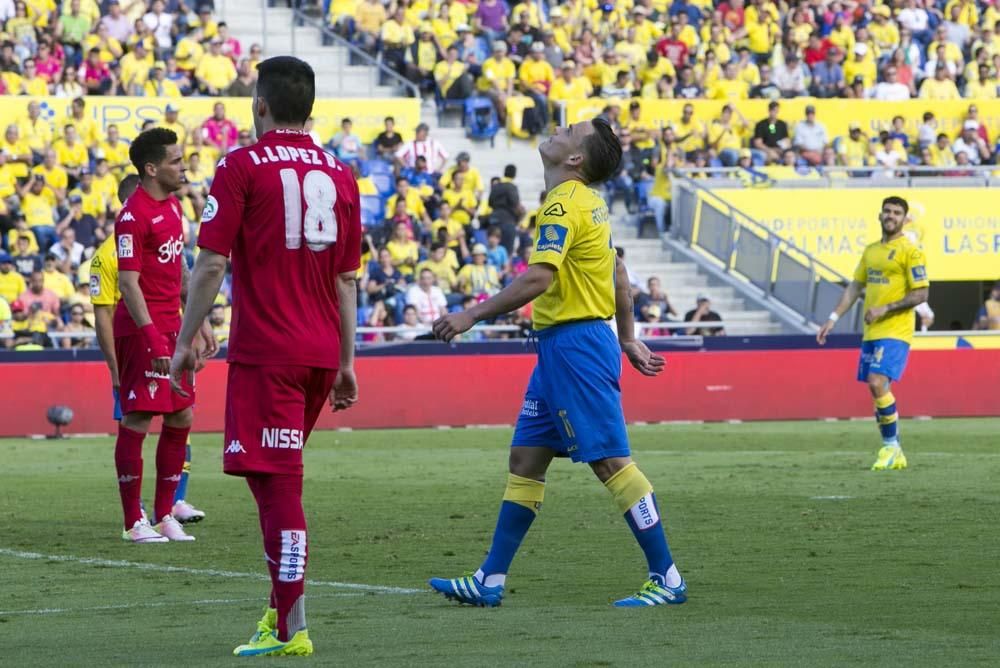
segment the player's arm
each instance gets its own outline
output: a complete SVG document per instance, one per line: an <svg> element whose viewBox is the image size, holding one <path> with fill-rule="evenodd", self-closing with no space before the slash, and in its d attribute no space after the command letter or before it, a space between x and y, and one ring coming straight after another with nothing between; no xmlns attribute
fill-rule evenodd
<svg viewBox="0 0 1000 668"><path fill-rule="evenodd" d="M94 305L94 318L95 332L98 345L105 359L111 378L112 388L119 388L119 377L116 354L114 346L113 325L113 315L114 307L105 305Z"/></svg>
<svg viewBox="0 0 1000 668"><path fill-rule="evenodd" d="M187 395L181 388L181 377L186 371L195 369L197 365L196 355L193 346L194 337L199 334L219 292L226 270L227 256L202 247L190 276L182 323L170 369L170 381L174 390L183 396Z"/></svg>
<svg viewBox="0 0 1000 668"><path fill-rule="evenodd" d="M615 290L616 324L620 346L634 368L644 375L649 376L655 376L662 370L665 364L664 358L651 352L643 342L635 338L634 307L627 271L624 263L620 258L616 258L615 279Z"/></svg>
<svg viewBox="0 0 1000 668"><path fill-rule="evenodd" d="M468 310L442 317L434 323L433 330L436 337L448 341L471 328L476 322L514 311L535 299L546 291L554 279L556 268L546 263L531 264L526 272L517 277L513 282L493 297L476 305Z"/></svg>
<svg viewBox="0 0 1000 668"><path fill-rule="evenodd" d="M847 286L842 294L840 300L828 319L820 329L817 335L817 342L821 345L825 345L827 337L834 327L839 318L849 311L849 310L861 295L865 284L859 281L855 278Z"/></svg>
<svg viewBox="0 0 1000 668"><path fill-rule="evenodd" d="M921 287L908 292L904 298L888 304L870 308L865 315L865 322L870 323L889 314L913 309L922 303L927 301L929 293L929 287Z"/></svg>
<svg viewBox="0 0 1000 668"><path fill-rule="evenodd" d="M139 284L140 272L132 270L119 270L119 287L124 303L153 357L153 371L159 374L167 374L169 367L169 350L167 341L164 335L157 330L150 317L147 305Z"/></svg>

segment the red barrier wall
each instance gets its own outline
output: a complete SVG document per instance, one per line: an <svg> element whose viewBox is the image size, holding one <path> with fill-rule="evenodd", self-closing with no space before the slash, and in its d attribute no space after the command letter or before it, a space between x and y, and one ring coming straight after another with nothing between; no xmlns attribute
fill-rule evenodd
<svg viewBox="0 0 1000 668"><path fill-rule="evenodd" d="M626 366L622 381L626 416L629 421L698 420L759 420L867 416L872 411L865 387L854 382L856 350L794 351L690 352L669 354L666 371L656 379L645 378ZM322 416L318 428L348 427L361 428L514 423L534 360L532 355L445 355L420 357L365 357L356 361L361 388L359 405L344 414ZM76 413L69 432L93 433L114 431L107 367L97 362L17 363L0 365L0 384L5 395L0 404L0 437L51 432L44 416L49 405L68 404ZM1000 350L914 351L904 381L893 387L904 415L961 416L1000 416ZM215 360L197 378L196 431L222 431L226 364Z"/></svg>

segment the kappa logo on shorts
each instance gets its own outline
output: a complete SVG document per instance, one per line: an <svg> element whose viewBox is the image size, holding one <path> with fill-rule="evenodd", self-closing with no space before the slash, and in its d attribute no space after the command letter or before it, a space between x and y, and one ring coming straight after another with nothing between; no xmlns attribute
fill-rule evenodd
<svg viewBox="0 0 1000 668"><path fill-rule="evenodd" d="M131 390L127 398L129 400L134 400L136 399L136 395L134 391L135 390Z"/></svg>
<svg viewBox="0 0 1000 668"><path fill-rule="evenodd" d="M225 449L224 454L246 454L246 452L239 440L232 440Z"/></svg>
<svg viewBox="0 0 1000 668"><path fill-rule="evenodd" d="M564 248L568 232L568 228L561 225L547 224L540 227L537 245L535 250L538 252L550 251L558 253L562 253Z"/></svg>

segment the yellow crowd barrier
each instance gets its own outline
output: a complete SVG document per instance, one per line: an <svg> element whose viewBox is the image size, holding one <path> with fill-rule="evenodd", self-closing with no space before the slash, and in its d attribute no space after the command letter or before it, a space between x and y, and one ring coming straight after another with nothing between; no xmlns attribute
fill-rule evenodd
<svg viewBox="0 0 1000 668"><path fill-rule="evenodd" d="M109 124L117 124L123 137L129 139L136 135L146 120L157 122L162 119L166 105L171 102L179 107L179 121L188 128L197 127L212 115L214 103L221 102L226 106L226 114L241 128L250 128L252 124L251 98L203 97L177 98L125 97L106 97L87 96L85 114L97 123L102 133ZM346 117L352 120L354 132L366 143L372 141L384 128L384 118L391 115L395 118L397 130L405 141L412 138L414 129L420 121L420 102L414 98L366 99L316 100L313 111L314 129L325 143L340 129L341 120ZM71 99L52 97L5 97L0 107L0 122L4 127L26 116L28 103L35 99L42 105L42 117L50 121L57 132L70 111Z"/></svg>
<svg viewBox="0 0 1000 668"><path fill-rule="evenodd" d="M879 240L881 234L878 216L882 199L890 195L901 195L910 203L910 220L903 231L923 249L926 256L928 273L932 281L996 280L1000 275L1000 215L995 211L994 191L979 188L839 189L831 187L787 190L727 190L716 194L732 206L760 222L777 235L803 249L844 276L851 276L866 245Z"/></svg>
<svg viewBox="0 0 1000 668"><path fill-rule="evenodd" d="M826 126L831 142L835 137L848 134L848 124L858 122L866 134L872 135L889 128L893 117L902 116L905 123L905 131L914 138L926 112L933 111L938 123L938 131L953 137L959 133L969 106L975 104L978 108L979 121L989 129L992 138L1000 127L1000 100L976 100L928 101L916 99L900 102L887 102L870 100L794 98L780 101L781 107L779 118L787 123L791 134L797 122L804 119L806 106L811 104L816 107L818 121ZM684 104L689 102L694 105L694 117L706 124L717 118L725 101L709 100L676 100L640 99L642 121L652 127L661 127L680 118ZM622 117L626 117L630 100L585 99L567 102L566 124L589 119L597 115L609 104L623 106ZM757 121L766 117L769 100L742 100L734 103L751 126Z"/></svg>
<svg viewBox="0 0 1000 668"><path fill-rule="evenodd" d="M919 336L914 338L911 348L915 350L949 350L958 348L967 349L1000 349L1000 335L981 334L973 332L966 332L958 335L945 333Z"/></svg>

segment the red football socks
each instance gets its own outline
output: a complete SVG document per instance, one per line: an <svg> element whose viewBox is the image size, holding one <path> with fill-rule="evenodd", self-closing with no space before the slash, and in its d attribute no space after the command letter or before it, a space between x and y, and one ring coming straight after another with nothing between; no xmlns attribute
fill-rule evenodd
<svg viewBox="0 0 1000 668"><path fill-rule="evenodd" d="M176 489L182 475L188 436L190 431L190 427L180 428L163 425L157 445L156 458L157 475L155 488L154 509L155 521L159 522L165 516L171 513Z"/></svg>
<svg viewBox="0 0 1000 668"><path fill-rule="evenodd" d="M124 515L125 529L131 529L137 521L141 519L141 490L143 463L142 458L142 445L146 434L134 431L119 424L114 456L121 500Z"/></svg>
<svg viewBox="0 0 1000 668"><path fill-rule="evenodd" d="M272 580L271 605L277 609L278 639L286 642L298 631L306 628L304 602L304 580L307 557L306 523L302 506L302 476L273 474L247 477L247 481L258 505L264 539L265 556Z"/></svg>

